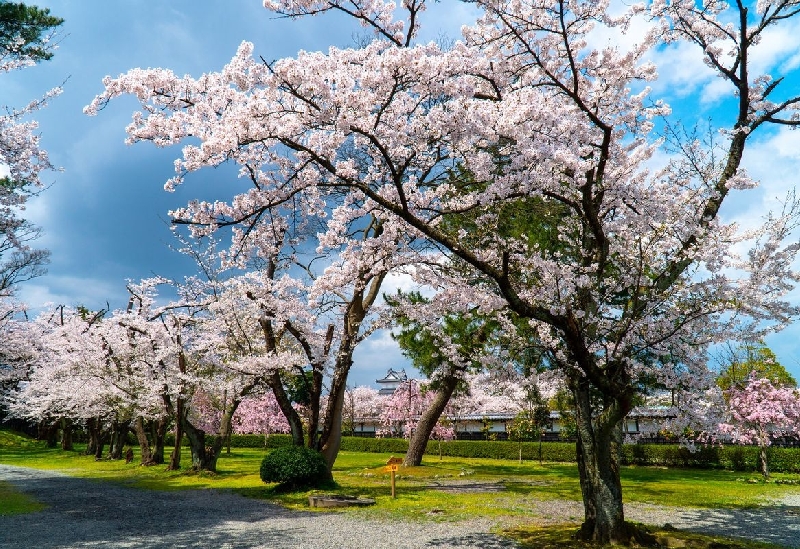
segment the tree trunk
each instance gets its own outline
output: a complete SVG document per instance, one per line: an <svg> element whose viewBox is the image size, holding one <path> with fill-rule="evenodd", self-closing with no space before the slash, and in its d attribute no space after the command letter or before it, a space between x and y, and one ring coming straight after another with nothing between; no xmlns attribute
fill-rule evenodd
<svg viewBox="0 0 800 549"><path fill-rule="evenodd" d="M539 438L539 443L538 452L539 462L541 466L543 463L542 447L543 437L543 433L540 429Z"/></svg>
<svg viewBox="0 0 800 549"><path fill-rule="evenodd" d="M146 466L156 465L155 464L146 432L143 418L139 415L134 422L134 429L140 449L141 457L141 465Z"/></svg>
<svg viewBox="0 0 800 549"><path fill-rule="evenodd" d="M341 447L343 408L345 392L341 387L335 395L331 394L328 399L333 399L332 406L330 400L327 409L329 414L333 414L333 417L326 417L325 424L326 430L321 438L324 444L320 450L327 463L328 469L331 473Z"/></svg>
<svg viewBox="0 0 800 549"><path fill-rule="evenodd" d="M759 459L761 472L765 480L769 478L769 473L767 457L767 445L760 445Z"/></svg>
<svg viewBox="0 0 800 549"><path fill-rule="evenodd" d="M152 459L155 464L163 464L165 461L164 455L165 451L165 441L168 425L168 417L164 416L151 424L153 442Z"/></svg>
<svg viewBox="0 0 800 549"><path fill-rule="evenodd" d="M89 418L86 422L86 428L88 437L87 446L84 455L92 455L94 454L97 442L95 423L96 422L95 418Z"/></svg>
<svg viewBox="0 0 800 549"><path fill-rule="evenodd" d="M206 437L204 431L193 426L185 417L182 424L189 443L192 461L191 469L197 471L208 471L215 472L217 456L213 446L206 446Z"/></svg>
<svg viewBox="0 0 800 549"><path fill-rule="evenodd" d="M89 436L89 442L86 451L86 455L94 455L97 460L102 459L102 453L104 442L103 438L104 434L102 430L102 424L100 418L89 418L87 421L87 428Z"/></svg>
<svg viewBox="0 0 800 549"><path fill-rule="evenodd" d="M123 449L130 426L129 422L120 422L115 421L112 423L110 443L109 458L115 460L123 459Z"/></svg>
<svg viewBox="0 0 800 549"><path fill-rule="evenodd" d="M585 378L572 378L569 383L575 398L577 432L576 455L584 504L585 518L580 530L580 538L604 544L613 543L628 543L631 537L631 530L625 522L624 517L620 476L621 447L623 438L621 421L628 411L621 401L608 402L599 415L592 417L589 385Z"/></svg>
<svg viewBox="0 0 800 549"><path fill-rule="evenodd" d="M170 462L167 469L170 470L179 470L181 466L181 454L182 440L184 433L183 427L186 413L184 398L180 395L177 399L175 418L175 436L174 447L170 458ZM168 401L168 396L164 399Z"/></svg>
<svg viewBox="0 0 800 549"><path fill-rule="evenodd" d="M41 420L37 427L37 439L45 441L48 448L56 448L58 444L58 423L48 420Z"/></svg>
<svg viewBox="0 0 800 549"><path fill-rule="evenodd" d="M293 446L305 446L305 439L303 429L302 420L297 412L293 407L289 398L281 382L279 374L275 372L268 378L267 382L272 390L278 405L290 426Z"/></svg>
<svg viewBox="0 0 800 549"><path fill-rule="evenodd" d="M204 463L205 465L204 470L216 471L217 460L220 456L225 443L230 441L230 437L232 432L232 419L241 401L237 399L233 399L227 406L223 413L220 423L220 432L214 439L213 444L205 447L206 454ZM193 459L193 468L194 466L194 457Z"/></svg>
<svg viewBox="0 0 800 549"><path fill-rule="evenodd" d="M67 451L71 451L74 449L73 444L73 425L71 420L67 418L62 418L61 423L61 449Z"/></svg>
<svg viewBox="0 0 800 549"><path fill-rule="evenodd" d="M325 458L332 481L332 469L340 451L345 398L347 389L347 379L353 363L352 357L354 349L353 334L352 327L358 326L363 319L363 312L358 306L354 309L351 305L347 315L347 321L350 326L345 332L339 347L328 397L328 402L319 442L319 449ZM333 329L329 326L328 337L329 345L333 335Z"/></svg>
<svg viewBox="0 0 800 549"><path fill-rule="evenodd" d="M431 434L449 401L458 383L458 378L452 375L448 375L441 380L439 388L434 399L428 408L423 413L420 419L409 443L409 447L403 463L406 466L418 466L420 465Z"/></svg>
<svg viewBox="0 0 800 549"><path fill-rule="evenodd" d="M106 434L102 427L102 423L98 420L96 424L96 445L94 449L95 460L103 460L103 450L105 442Z"/></svg>

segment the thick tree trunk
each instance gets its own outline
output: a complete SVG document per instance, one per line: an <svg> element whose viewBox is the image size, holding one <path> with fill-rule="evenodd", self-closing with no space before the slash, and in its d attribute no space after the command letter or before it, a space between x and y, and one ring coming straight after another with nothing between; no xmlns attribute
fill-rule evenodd
<svg viewBox="0 0 800 549"><path fill-rule="evenodd" d="M214 439L213 444L205 447L205 470L216 471L217 461L221 453L225 443L230 440L232 429L232 419L241 401L235 398L226 408L223 413L220 423L220 432ZM194 466L194 457L193 459L193 468Z"/></svg>
<svg viewBox="0 0 800 549"><path fill-rule="evenodd" d="M110 442L109 459L118 460L123 458L123 449L130 426L129 422L121 422L114 421L112 424Z"/></svg>
<svg viewBox="0 0 800 549"><path fill-rule="evenodd" d="M95 426L96 434L96 442L94 450L94 454L95 460L103 460L103 450L105 442L106 434L102 427L102 423L98 420Z"/></svg>
<svg viewBox="0 0 800 549"><path fill-rule="evenodd" d="M328 396L328 403L320 437L318 450L324 455L332 481L332 470L341 447L342 427L343 421L345 397L347 389L347 379L353 363L352 357L354 349L353 335L353 327L358 326L363 319L364 313L359 307L354 311L352 305L347 316L349 328L345 332L339 346ZM328 332L328 346L332 340L333 336L333 329L331 325Z"/></svg>
<svg viewBox="0 0 800 549"><path fill-rule="evenodd" d="M102 424L100 419L96 418L89 418L87 421L87 429L89 436L89 442L86 451L86 455L94 455L96 459L102 459L102 453L104 442L103 438L104 434L102 430Z"/></svg>
<svg viewBox="0 0 800 549"><path fill-rule="evenodd" d="M290 426L293 446L305 446L305 438L303 430L302 420L297 412L293 407L291 402L282 384L279 374L275 372L266 380L272 390L278 405Z"/></svg>
<svg viewBox="0 0 800 549"><path fill-rule="evenodd" d="M168 466L168 470L179 470L181 466L181 455L182 441L184 434L184 423L186 412L184 398L182 397L178 397L176 406L175 423L175 436L174 447L170 458L170 462Z"/></svg>
<svg viewBox="0 0 800 549"><path fill-rule="evenodd" d="M51 420L41 420L37 427L37 439L45 441L48 448L56 448L58 444L58 423Z"/></svg>
<svg viewBox="0 0 800 549"><path fill-rule="evenodd" d="M61 450L73 451L73 425L71 420L67 418L62 418L61 423Z"/></svg>
<svg viewBox="0 0 800 549"><path fill-rule="evenodd" d="M589 385L585 379L572 379L571 386L576 404L577 443L576 450L580 481L584 504L585 518L580 531L581 538L604 544L611 543L627 543L631 537L631 530L624 521L620 468L622 436L621 420L628 411L618 402L609 402L598 416L592 418Z"/></svg>
<svg viewBox="0 0 800 549"><path fill-rule="evenodd" d="M155 464L147 435L143 418L139 415L134 422L134 430L140 448L141 458L141 465L146 466L156 465Z"/></svg>
<svg viewBox="0 0 800 549"><path fill-rule="evenodd" d="M163 417L151 424L153 442L152 455L152 459L155 464L163 464L165 461L164 455L165 451L165 441L168 425L168 417Z"/></svg>
<svg viewBox="0 0 800 549"><path fill-rule="evenodd" d="M441 380L435 397L428 408L422 414L410 441L408 450L403 463L406 466L418 466L421 464L426 447L431 434L448 403L458 383L458 378L449 374Z"/></svg>
<svg viewBox="0 0 800 549"><path fill-rule="evenodd" d="M760 445L759 459L761 472L765 480L769 478L769 471L767 457L767 445Z"/></svg>
<svg viewBox="0 0 800 549"><path fill-rule="evenodd" d="M189 421L184 418L183 422L183 429L189 442L192 462L191 468L196 471L202 471L200 470L215 472L217 456L213 446L206 446L206 436L204 431L193 426Z"/></svg>
<svg viewBox="0 0 800 549"><path fill-rule="evenodd" d="M333 467L338 455L341 445L343 413L345 390L340 389L334 394L329 394L329 398L334 401L329 400L328 413L331 417L326 417L325 424L325 430L321 439L323 445L320 450L327 463L328 471L332 472Z"/></svg>

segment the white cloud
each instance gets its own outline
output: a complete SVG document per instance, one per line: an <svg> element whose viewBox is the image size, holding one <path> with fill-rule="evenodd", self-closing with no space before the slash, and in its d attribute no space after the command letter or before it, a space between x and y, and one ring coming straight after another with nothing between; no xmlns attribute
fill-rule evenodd
<svg viewBox="0 0 800 549"><path fill-rule="evenodd" d="M364 385L375 386L375 380L384 377L388 369L405 369L410 377L421 377L417 370L413 368L407 358L403 356L399 347L386 329L374 333L365 341L358 346L354 354L354 365L348 380L348 385L353 386Z"/></svg>
<svg viewBox="0 0 800 549"><path fill-rule="evenodd" d="M105 297L119 292L106 280L93 278L59 277L47 275L28 282L20 286L18 298L32 309L28 309L35 314L46 308L46 304L64 305L71 306L83 305L91 309L99 309L106 306Z"/></svg>
<svg viewBox="0 0 800 549"><path fill-rule="evenodd" d="M752 178L760 183L758 189L733 192L727 199L721 215L724 222L735 222L744 230L754 229L762 225L768 212L780 212L788 194L794 190L800 178L800 133L781 127L764 139L751 141L742 164Z"/></svg>
<svg viewBox="0 0 800 549"><path fill-rule="evenodd" d="M426 286L422 286L416 282L411 274L402 272L392 272L387 276L382 285L382 290L384 294L391 295L396 294L398 290L404 293L408 293L414 291L418 292L426 297L431 297L434 293L432 289Z"/></svg>
<svg viewBox="0 0 800 549"><path fill-rule="evenodd" d="M751 65L751 74L769 73L777 68L784 71L797 67L800 62L800 53L797 46L798 42L797 37L800 32L800 21L791 21L783 26L770 28L765 31L760 42L750 50L749 58Z"/></svg>
<svg viewBox="0 0 800 549"><path fill-rule="evenodd" d="M684 97L696 93L715 79L714 73L703 61L701 53L694 45L684 42L677 42L654 50L650 59L658 67L659 79L653 85L654 92L667 93L679 97Z"/></svg>
<svg viewBox="0 0 800 549"><path fill-rule="evenodd" d="M587 38L587 46L591 48L602 49L610 46L618 48L622 51L628 51L645 41L648 33L653 27L653 23L646 18L643 13L632 18L626 31L616 27L610 27L599 24L594 28ZM620 17L631 7L616 1L617 6L611 5L610 12L611 17Z"/></svg>

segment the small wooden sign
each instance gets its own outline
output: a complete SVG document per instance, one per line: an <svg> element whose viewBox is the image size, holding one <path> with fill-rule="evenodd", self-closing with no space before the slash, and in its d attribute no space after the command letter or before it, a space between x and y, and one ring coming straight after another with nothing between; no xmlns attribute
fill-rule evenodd
<svg viewBox="0 0 800 549"><path fill-rule="evenodd" d="M391 456L387 462L387 466L383 470L391 473L391 494L392 498L396 498L396 482L395 473L399 470L399 466L403 463L403 458Z"/></svg>

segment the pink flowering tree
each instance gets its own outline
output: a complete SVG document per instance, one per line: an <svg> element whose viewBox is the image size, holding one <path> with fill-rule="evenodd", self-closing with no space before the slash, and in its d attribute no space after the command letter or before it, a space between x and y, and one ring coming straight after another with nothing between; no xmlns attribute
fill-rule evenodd
<svg viewBox="0 0 800 549"><path fill-rule="evenodd" d="M233 418L234 424L233 428L235 433L244 434L263 434L265 438L274 433L289 433L289 426L272 393L267 393L262 396L252 396L243 400Z"/></svg>
<svg viewBox="0 0 800 549"><path fill-rule="evenodd" d="M37 332L36 351L32 356L27 376L9 396L9 409L12 414L46 425L80 423L86 426L90 438L88 450L100 459L105 438L111 442L110 456L120 458L124 437L135 414L141 386L139 380L129 375L130 353L116 354L115 342L125 337L125 331L118 325L105 319L106 311L92 312L82 308L74 309L59 307L39 315L29 331L29 336Z"/></svg>
<svg viewBox="0 0 800 549"><path fill-rule="evenodd" d="M104 81L105 89L86 110L91 113L119 95L134 94L142 106L127 129L130 141L151 141L161 146L184 143L170 189L196 171L231 161L253 185L250 192L226 203L193 203L175 216L210 228L269 216L275 206L296 210L296 219L326 210L324 246L349 240L354 229L374 218L380 225L379 239L366 238L353 250L383 253L358 264L372 273L395 260L399 251L435 250L439 256L420 254L413 260L461 280L447 296L454 310L480 305L483 314L508 309L547 358L546 365L561 372L574 400L584 518L581 537L605 543L630 541L632 530L625 522L620 471L623 420L634 407L642 387L650 383L697 392L703 390L709 344L726 340L739 323L753 319L758 332L783 326L798 313L786 296L798 278L792 266L800 246L790 239L800 207L794 200L747 232L718 216L728 198L757 186L743 167L744 152L767 126L800 126L800 97L784 83L793 63L774 63L768 75L757 53L771 31L793 23L796 2L721 3L654 0L645 18L641 3L615 14L606 2L480 1L470 4L481 13L448 49L415 40L425 19L425 2L354 1L270 0L264 6L292 18L341 10L376 32L373 42L354 48L331 48L265 64L246 42L222 70L191 79L163 69L136 70ZM682 40L727 89L718 141L710 146L667 130L668 153L664 155L655 120L667 116L666 128L676 127L670 107L652 95L647 83L660 78L653 57ZM348 260L330 284L353 288L352 264ZM621 35L647 26L634 40ZM538 239L539 229L551 232L554 238ZM411 237L421 244L402 248Z"/></svg>
<svg viewBox="0 0 800 549"><path fill-rule="evenodd" d="M720 434L731 438L734 442L757 445L759 449L760 470L765 479L769 477L769 470L767 462L767 449L772 443L774 439L787 436L793 437L800 436L800 392L795 388L775 385L767 378L758 378L754 372L743 387L733 386L727 391L728 410L730 415L728 422L719 425Z"/></svg>
<svg viewBox="0 0 800 549"><path fill-rule="evenodd" d="M20 383L27 380L40 349L41 335L40 324L24 319L22 305L10 299L0 299L0 333L2 337L0 341L0 413L4 410L6 397L9 392L16 389Z"/></svg>
<svg viewBox="0 0 800 549"><path fill-rule="evenodd" d="M378 432L378 436L399 436L411 439L417 429L419 421L436 396L436 392L427 390L419 380L409 379L399 385L397 389L385 401L380 417L382 427ZM452 424L448 425L438 421L428 436L435 439L448 440L454 438L454 434Z"/></svg>
<svg viewBox="0 0 800 549"><path fill-rule="evenodd" d="M371 387L365 386L357 386L346 391L343 415L344 432L352 434L355 432L355 427L359 420L373 420L380 417L387 398L379 393L379 391Z"/></svg>
<svg viewBox="0 0 800 549"><path fill-rule="evenodd" d="M31 115L47 104L49 100L60 93L60 88L55 88L39 99L18 108L6 105L0 113L0 299L5 299L16 284L42 274L49 257L49 252L32 248L30 243L41 235L39 229L19 216L28 198L45 187L40 178L42 172L54 169L47 154L40 146L40 137L37 132L38 124L30 119ZM13 2L2 2L0 6L0 76L8 72L29 67L51 58L56 47L55 33L64 20L50 14L49 10Z"/></svg>

